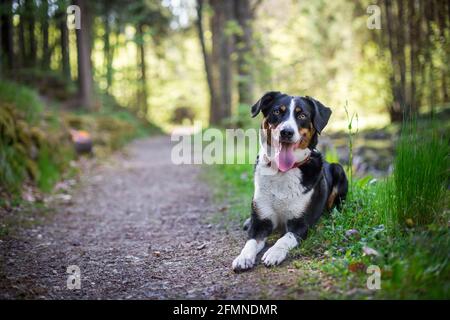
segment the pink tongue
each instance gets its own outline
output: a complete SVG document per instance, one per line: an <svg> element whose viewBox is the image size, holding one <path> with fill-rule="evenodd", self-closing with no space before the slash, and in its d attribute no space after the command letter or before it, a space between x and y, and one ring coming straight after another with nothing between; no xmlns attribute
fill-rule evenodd
<svg viewBox="0 0 450 320"><path fill-rule="evenodd" d="M294 152L295 144L286 144L282 143L281 149L278 155L278 168L283 172L285 172L292 168L295 163L295 159Z"/></svg>

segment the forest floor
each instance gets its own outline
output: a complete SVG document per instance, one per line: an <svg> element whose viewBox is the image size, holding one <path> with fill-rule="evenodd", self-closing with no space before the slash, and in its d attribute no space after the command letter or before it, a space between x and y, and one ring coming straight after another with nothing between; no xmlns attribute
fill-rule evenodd
<svg viewBox="0 0 450 320"><path fill-rule="evenodd" d="M124 151L116 153L107 161L93 166L82 175L81 180L65 201L54 201L45 208L46 215L31 214L24 219L31 222L0 238L0 299L165 299L174 298L223 299L282 298L301 299L319 298L332 286L331 280L316 270L295 267L289 258L282 266L268 269L259 263L252 271L237 274L232 271L231 264L244 244L246 235L238 222L219 223L215 218L221 209L221 205L212 200L211 188L201 179L201 167L192 165L175 166L170 159L172 145L168 137L152 137L134 141ZM67 285L67 267L74 264L80 268L81 289L68 290ZM314 276L314 285L302 286L298 279L307 279Z"/></svg>

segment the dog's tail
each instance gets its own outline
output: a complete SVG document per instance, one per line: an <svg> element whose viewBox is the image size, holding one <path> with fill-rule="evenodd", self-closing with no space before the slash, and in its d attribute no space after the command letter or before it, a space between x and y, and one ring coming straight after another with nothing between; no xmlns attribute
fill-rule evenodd
<svg viewBox="0 0 450 320"><path fill-rule="evenodd" d="M340 209L344 200L345 201L348 190L348 181L344 170L341 165L336 163L332 163L329 167L331 178L331 191L327 203L328 209L332 209L334 207Z"/></svg>

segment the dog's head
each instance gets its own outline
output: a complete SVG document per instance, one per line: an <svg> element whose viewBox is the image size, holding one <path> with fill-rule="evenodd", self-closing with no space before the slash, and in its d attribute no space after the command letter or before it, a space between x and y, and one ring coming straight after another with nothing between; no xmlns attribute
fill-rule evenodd
<svg viewBox="0 0 450 320"><path fill-rule="evenodd" d="M262 131L265 136L264 139L267 144L272 146L278 150L279 160L279 166L282 171L285 171L295 163L294 155L294 151L298 149L313 149L317 144L317 135L321 133L325 126L326 126L331 115L331 110L318 101L310 97L291 96L278 92L273 91L265 93L258 102L251 107L252 117L256 117L261 111L264 117L262 124Z"/></svg>

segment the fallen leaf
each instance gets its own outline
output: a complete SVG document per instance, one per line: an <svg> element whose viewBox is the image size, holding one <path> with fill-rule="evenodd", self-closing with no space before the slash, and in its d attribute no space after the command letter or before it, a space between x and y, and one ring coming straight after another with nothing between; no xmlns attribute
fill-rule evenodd
<svg viewBox="0 0 450 320"><path fill-rule="evenodd" d="M406 225L409 227L413 227L414 225L414 221L410 218L409 218L405 220Z"/></svg>
<svg viewBox="0 0 450 320"><path fill-rule="evenodd" d="M351 272L360 272L358 271L364 272L366 269L366 265L364 263L360 262L353 262L348 265L348 270Z"/></svg>

